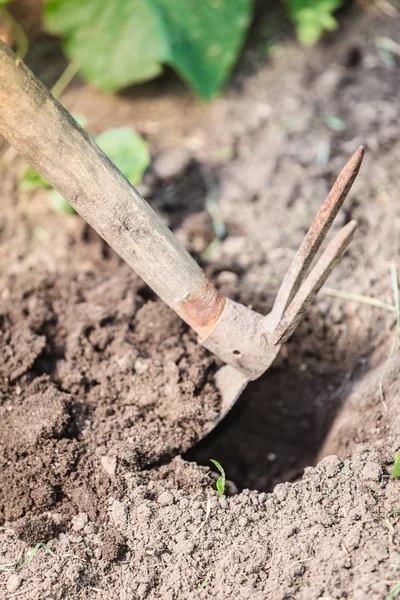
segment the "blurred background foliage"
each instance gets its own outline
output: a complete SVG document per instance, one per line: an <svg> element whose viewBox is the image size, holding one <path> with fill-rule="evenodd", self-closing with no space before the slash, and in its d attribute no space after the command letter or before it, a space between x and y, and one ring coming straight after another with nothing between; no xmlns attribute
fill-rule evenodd
<svg viewBox="0 0 400 600"><path fill-rule="evenodd" d="M42 26L47 33L60 37L65 55L78 66L81 77L104 91L113 92L136 83L141 83L159 76L166 66L172 67L200 98L207 100L215 97L229 78L249 33L256 9L261 5L268 11L265 1L245 0L45 0L42 9ZM332 30L339 26L334 14L346 0L280 0L295 29L299 43L306 46L315 44L326 30ZM10 30L19 45L20 54L26 51L26 40L18 22L12 22L12 0L0 0L0 21Z"/></svg>

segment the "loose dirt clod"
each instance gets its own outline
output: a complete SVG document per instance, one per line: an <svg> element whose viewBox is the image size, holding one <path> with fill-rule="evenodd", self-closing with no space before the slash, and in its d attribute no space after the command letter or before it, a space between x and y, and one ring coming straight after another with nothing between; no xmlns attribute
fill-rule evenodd
<svg viewBox="0 0 400 600"><path fill-rule="evenodd" d="M82 504L82 509L97 512L102 490L115 485L114 475L121 464L135 470L149 467L189 448L202 434L202 427L218 413L219 396L211 382L216 366L213 358L208 356L172 311L160 302L146 301L139 294L133 295L136 279L127 273L127 278L112 282L113 295L104 297L104 277L88 275L75 284L69 279L46 277L32 285L30 275L5 282L6 298L1 305L5 335L13 335L22 322L32 341L39 335L44 342L29 371L20 375L17 386L7 387L8 361L3 366L3 392L14 397L12 411L8 402L0 406L2 424L2 515L7 518L17 518L29 510L42 510L60 500L65 505L69 496ZM81 477L89 476L91 468L100 468L98 497L89 490L85 491ZM32 300L48 308L40 314L30 306ZM113 298L117 293L124 301L116 303ZM20 345L18 350L24 355L24 347Z"/></svg>

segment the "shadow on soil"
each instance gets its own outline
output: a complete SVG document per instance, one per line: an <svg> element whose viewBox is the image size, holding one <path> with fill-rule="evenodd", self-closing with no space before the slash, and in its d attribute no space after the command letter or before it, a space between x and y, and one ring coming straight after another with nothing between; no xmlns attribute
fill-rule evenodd
<svg viewBox="0 0 400 600"><path fill-rule="evenodd" d="M320 451L338 412L346 398L360 368L361 355L359 341L352 339L352 350L345 356L335 356L335 348L324 355L321 343L321 354L310 356L308 350L304 348L304 331L298 331L287 347L286 357L282 359L261 378L249 384L234 408L222 423L205 439L186 454L185 458L210 466L209 458L216 458L223 466L229 479L233 480L240 489L246 488L269 491L279 482L292 481L300 477L305 467L316 463ZM324 324L314 324L319 334L323 331Z"/></svg>

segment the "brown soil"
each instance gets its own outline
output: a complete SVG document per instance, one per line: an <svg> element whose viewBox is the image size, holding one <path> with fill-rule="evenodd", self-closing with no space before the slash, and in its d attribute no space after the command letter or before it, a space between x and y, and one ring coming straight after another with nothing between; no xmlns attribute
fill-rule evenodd
<svg viewBox="0 0 400 600"><path fill-rule="evenodd" d="M276 599L385 599L400 579L399 483L389 478L399 443L398 377L400 362L397 349L384 378L385 407L379 397L379 379L394 336L395 314L322 294L267 375L250 385L226 421L194 449L182 456L201 436L206 423L218 413L219 398L211 380L218 365L180 322L78 217L52 214L44 191L22 196L16 185L20 164L14 163L1 185L0 246L0 392L1 462L0 518L6 527L0 533L0 572L0 597L27 600L229 598ZM90 134L118 125L132 125L148 137L154 159L184 147L188 155L174 174L163 180L154 160L141 189L197 259L213 238L213 223L206 206L215 191L228 236L203 266L223 292L265 313L271 306L279 281L338 170L359 142L367 146L366 162L338 225L356 217L361 225L349 251L328 286L392 301L388 264L399 255L400 205L397 198L400 181L399 109L400 72L393 56L391 63L377 51L375 36L397 38L400 16L389 18L377 9L348 14L341 29L317 48L303 52L290 43L273 63L266 63L256 42L247 52L230 91L209 106L200 106L177 85L152 99L153 85L110 98L76 82L62 98L72 112L88 116ZM209 464L210 456L221 461L230 479L227 498L216 497L215 475L196 463ZM326 125L331 115L341 118L346 128L337 132ZM40 542L46 543L33 558L30 551Z"/></svg>
<svg viewBox="0 0 400 600"><path fill-rule="evenodd" d="M147 468L191 447L202 436L204 424L218 416L219 397L211 382L215 362L194 340L174 313L159 301L145 301L134 289L144 286L129 269L121 266L118 276L90 273L61 277L28 273L4 282L1 307L3 323L1 341L3 348L0 373L4 402L0 409L3 432L1 464L3 495L0 518L13 519L50 508L60 500L65 511L71 501L94 516L102 511L99 505L109 485L109 478L103 474L94 486L91 473L101 463L105 471L116 470L118 460L132 470ZM82 492L86 485L94 489L92 494ZM33 484L40 479L39 491Z"/></svg>

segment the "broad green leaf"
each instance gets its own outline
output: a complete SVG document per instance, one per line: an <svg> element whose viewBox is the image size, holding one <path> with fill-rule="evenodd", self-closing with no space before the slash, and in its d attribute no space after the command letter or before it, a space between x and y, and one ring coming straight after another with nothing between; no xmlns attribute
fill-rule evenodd
<svg viewBox="0 0 400 600"><path fill-rule="evenodd" d="M173 66L201 97L208 99L215 95L226 80L234 64L243 41L250 21L253 0L107 0L47 0L45 10L45 23L47 31L64 36L66 53L73 59L81 62L81 75L105 91L113 91L133 83L146 81L160 74L165 63Z"/></svg>
<svg viewBox="0 0 400 600"><path fill-rule="evenodd" d="M399 478L400 478L400 451L398 451L395 456L394 469L393 473L391 476L392 479Z"/></svg>
<svg viewBox="0 0 400 600"><path fill-rule="evenodd" d="M28 165L23 171L19 180L18 184L19 190L28 192L41 187L47 189L51 189L51 185L32 167Z"/></svg>
<svg viewBox="0 0 400 600"><path fill-rule="evenodd" d="M145 81L157 76L162 70L160 59L166 52L158 21L153 14L151 3L147 0L47 0L45 7L45 25L51 33L61 34L65 39L65 49L69 57L81 62L81 73L84 78L106 91L113 91L135 82Z"/></svg>
<svg viewBox="0 0 400 600"><path fill-rule="evenodd" d="M135 185L141 181L144 173L150 164L150 156L147 144L140 135L129 128L115 128L107 131L99 135L94 138L95 142L119 169L132 185Z"/></svg>
<svg viewBox="0 0 400 600"><path fill-rule="evenodd" d="M53 210L58 213L70 215L76 214L76 212L72 206L57 192L53 189L50 200L50 205Z"/></svg>
<svg viewBox="0 0 400 600"><path fill-rule="evenodd" d="M165 58L167 63L173 66L201 97L208 99L213 97L225 82L235 62L241 46L250 21L252 4L251 0L150 0L155 12L159 14L160 20L163 30L165 42L168 48L168 54Z"/></svg>
<svg viewBox="0 0 400 600"><path fill-rule="evenodd" d="M150 155L147 143L142 137L133 130L129 128L115 128L107 131L95 137L94 140L103 151L119 169L132 185L135 185L141 181L143 175L150 163ZM19 182L19 188L23 191L29 191L41 187L49 190L52 189L51 185L32 168L29 166L24 172ZM57 212L68 214L75 214L74 209L57 192L53 190L50 202L51 207ZM84 118L79 116L79 121L83 124Z"/></svg>
<svg viewBox="0 0 400 600"><path fill-rule="evenodd" d="M333 30L337 28L337 22L333 14L344 2L344 0L285 0L289 11L295 24L298 38L301 44L307 46L315 44L319 39L325 30Z"/></svg>

